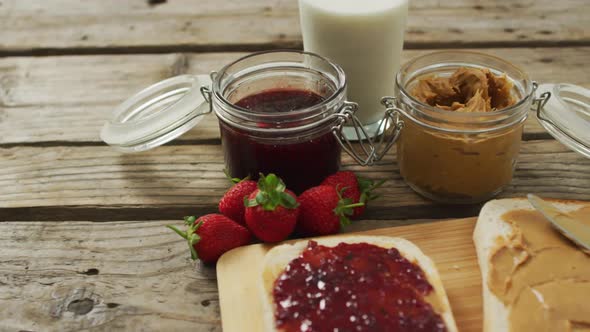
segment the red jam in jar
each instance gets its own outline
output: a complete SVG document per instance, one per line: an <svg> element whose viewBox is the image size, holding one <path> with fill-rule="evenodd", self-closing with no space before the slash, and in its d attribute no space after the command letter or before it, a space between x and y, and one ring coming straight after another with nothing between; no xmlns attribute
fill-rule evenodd
<svg viewBox="0 0 590 332"><path fill-rule="evenodd" d="M339 169L341 148L331 131L312 136L306 139L304 137L290 138L285 137L266 140L249 135L246 131L231 127L220 121L220 125L225 161L230 173L234 177L243 178L247 176L256 179L261 171L263 174L274 173L280 176L291 190L298 194L311 187L320 184L323 179ZM315 106L324 101L324 97L308 90L279 88L264 91L247 96L237 101L234 105L255 113L286 113L304 109ZM279 124L261 122L256 124L258 127L271 129ZM282 125L283 127L298 126L296 122Z"/></svg>
<svg viewBox="0 0 590 332"><path fill-rule="evenodd" d="M292 260L275 282L273 290L273 298L276 305L275 320L278 328L283 331L446 331L445 325L441 317L425 299L433 290L421 268L404 258L396 248L387 249L365 243L357 243L353 244L341 243L334 247L327 247L310 240L307 247L298 258Z"/></svg>
<svg viewBox="0 0 590 332"><path fill-rule="evenodd" d="M287 112L311 107L319 103L325 99L321 96L312 91L295 89L284 89L273 89L250 95L239 100L235 105L246 109L258 112Z"/></svg>
<svg viewBox="0 0 590 332"><path fill-rule="evenodd" d="M257 179L260 173L275 173L283 179L289 189L298 194L311 187L320 184L323 179L339 169L341 153L341 128L351 109L351 103L346 101L346 79L342 68L315 54L298 51L269 51L246 56L226 66L219 72L213 74L210 98L211 107L219 120L222 145L226 168L232 177Z"/></svg>

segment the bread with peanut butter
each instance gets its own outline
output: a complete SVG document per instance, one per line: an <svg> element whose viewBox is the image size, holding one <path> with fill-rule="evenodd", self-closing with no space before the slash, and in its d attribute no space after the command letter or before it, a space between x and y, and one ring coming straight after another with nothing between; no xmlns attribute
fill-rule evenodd
<svg viewBox="0 0 590 332"><path fill-rule="evenodd" d="M419 248L405 239L380 236L341 235L332 237L304 240L274 247L265 255L261 277L261 289L264 306L266 331L346 331L350 330L367 331L383 330L384 320L407 327L403 331L457 331L449 302L440 277L432 260L421 252ZM389 325L384 327L396 330L395 326Z"/></svg>
<svg viewBox="0 0 590 332"><path fill-rule="evenodd" d="M565 331L588 331L590 327L590 307L587 302L590 295L590 257L556 230L526 199L504 199L489 201L481 210L473 235L478 261L482 276L484 315L483 332L548 331L556 332ZM555 207L577 220L590 226L590 203L578 201L563 201L551 200Z"/></svg>

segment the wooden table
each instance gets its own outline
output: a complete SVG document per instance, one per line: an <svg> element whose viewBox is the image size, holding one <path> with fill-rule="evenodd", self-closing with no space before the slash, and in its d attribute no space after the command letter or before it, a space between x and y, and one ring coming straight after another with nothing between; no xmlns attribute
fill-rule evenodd
<svg viewBox="0 0 590 332"><path fill-rule="evenodd" d="M0 222L0 331L51 331L176 330L221 331L215 269L190 262L185 244L163 225L180 222L182 215L215 212L217 202L226 188L216 119L211 115L202 126L169 144L149 152L129 155L116 152L101 142L97 133L115 106L138 89L167 77L184 73L203 74L217 68L249 51L282 48L301 48L296 0L158 0L88 0L0 0ZM500 56L522 67L538 82L568 82L590 87L590 3L586 0L489 1L457 0L449 1L412 1L403 56L405 60L435 49L454 48L476 49ZM590 199L590 161L554 141L531 116L527 121L520 158L514 180L501 197L521 196L528 192L564 199ZM344 168L356 171L369 178L390 178L381 196L367 211L366 220L354 224L347 231L421 222L436 219L477 215L480 206L440 206L415 195L401 180L393 152L371 169L356 166L350 157L343 157Z"/></svg>

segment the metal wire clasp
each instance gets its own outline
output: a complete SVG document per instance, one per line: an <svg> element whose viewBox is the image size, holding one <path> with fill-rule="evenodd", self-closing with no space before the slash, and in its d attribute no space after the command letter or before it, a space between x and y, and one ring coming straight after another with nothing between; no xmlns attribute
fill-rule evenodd
<svg viewBox="0 0 590 332"><path fill-rule="evenodd" d="M354 114L358 107L357 103L345 102L344 104L336 115L340 120L333 128L333 133L343 150L362 166L369 166L382 159L398 138L404 124L400 117L400 110L395 104L395 98L391 97L384 97L381 102L386 108L385 114L374 134L369 136L359 119ZM359 139L358 144L359 148L355 148L348 138L342 132L342 127L346 124L351 125Z"/></svg>
<svg viewBox="0 0 590 332"><path fill-rule="evenodd" d="M541 112L543 108L547 103L548 102L550 97L551 97L551 92L548 91L543 93L538 97L534 98L532 103L535 108L535 110L537 117L540 121L544 121L557 128L557 127L551 120L544 117ZM538 85L536 82L533 82L533 93L532 91L533 95L537 89Z"/></svg>
<svg viewBox="0 0 590 332"><path fill-rule="evenodd" d="M535 110L536 114L539 119L539 120L546 121L552 124L550 120L543 117L541 113L541 111L548 101L551 96L551 92L548 91L543 93L538 97L534 98L532 102L533 106L533 107L537 108ZM537 83L533 81L532 83L533 87L532 90L532 94L534 95L538 87L538 83Z"/></svg>
<svg viewBox="0 0 590 332"><path fill-rule="evenodd" d="M377 145L375 145L376 155L375 161L381 160L397 140L404 126L404 123L400 116L401 110L397 105L397 99L394 97L386 96L381 99L381 104L386 107L385 115L377 129L377 134L381 133Z"/></svg>
<svg viewBox="0 0 590 332"><path fill-rule="evenodd" d="M213 112L212 93L212 91L210 87L206 86L200 86L200 91L205 100L209 105L209 111L204 114ZM210 74L211 81L214 82L216 77L217 77L217 72L213 70Z"/></svg>
<svg viewBox="0 0 590 332"><path fill-rule="evenodd" d="M332 129L333 134L344 151L348 153L353 159L363 166L372 165L375 159L375 150L369 136L358 119L354 114L358 108L358 104L351 102L344 102L338 113L334 114L338 117L338 122ZM355 149L350 141L342 132L342 127L347 123L351 123L356 133L357 137L361 138L358 143L361 149Z"/></svg>

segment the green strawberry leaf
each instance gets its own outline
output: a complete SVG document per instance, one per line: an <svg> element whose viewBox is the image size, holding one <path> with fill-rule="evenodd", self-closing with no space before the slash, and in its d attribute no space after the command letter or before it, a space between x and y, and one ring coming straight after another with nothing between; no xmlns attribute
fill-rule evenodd
<svg viewBox="0 0 590 332"><path fill-rule="evenodd" d="M191 259L194 260L198 259L198 254L195 248L194 247L195 244L199 242L200 238L197 234L192 234L189 240L188 241L189 249L191 253Z"/></svg>
<svg viewBox="0 0 590 332"><path fill-rule="evenodd" d="M244 199L244 203L245 207L251 207L260 206L267 211L274 211L279 205L289 209L293 209L299 206L295 198L286 192L286 185L279 177L272 173L271 173L266 176L261 173L258 182L258 191L254 199Z"/></svg>
<svg viewBox="0 0 590 332"><path fill-rule="evenodd" d="M351 224L351 220L346 216L341 216L340 215L339 220L341 227L343 227L347 226Z"/></svg>
<svg viewBox="0 0 590 332"><path fill-rule="evenodd" d="M257 203L256 199L248 199L248 197L244 197L244 206L247 207L254 207L258 205L258 201Z"/></svg>
<svg viewBox="0 0 590 332"><path fill-rule="evenodd" d="M249 175L242 179L236 177L232 177L227 169L224 169L223 171L226 177L232 184L236 184L240 182L245 181L250 179L250 175Z"/></svg>
<svg viewBox="0 0 590 332"><path fill-rule="evenodd" d="M196 217L192 216L183 217L187 226L187 231L185 232L180 230L176 227L172 225L166 225L166 227L172 230L187 241L188 246L191 253L191 258L194 260L198 259L198 254L194 247L194 245L198 243L201 239L199 235L196 232L201 225L204 224L202 220L195 224Z"/></svg>
<svg viewBox="0 0 590 332"><path fill-rule="evenodd" d="M262 182L265 186L265 190L270 191L276 188L277 192L279 190L278 185L283 182L275 175L276 174L271 173L266 177L262 174L260 174L260 178L262 179ZM283 185L283 191L284 189L284 183Z"/></svg>
<svg viewBox="0 0 590 332"><path fill-rule="evenodd" d="M363 206L366 204L362 202L353 203L352 199L348 198L343 198L342 195L346 188L342 188L341 190L337 192L339 199L337 205L333 210L334 214L339 217L339 219L341 226L348 226L351 222L349 218L347 218L353 214L353 208Z"/></svg>
<svg viewBox="0 0 590 332"><path fill-rule="evenodd" d="M279 179L279 181L275 187L276 191L276 192L281 193L285 191L286 190L286 186L283 181Z"/></svg>
<svg viewBox="0 0 590 332"><path fill-rule="evenodd" d="M281 192L281 205L287 208L292 209L296 208L300 205L299 204L296 200L296 198L285 192Z"/></svg>
<svg viewBox="0 0 590 332"><path fill-rule="evenodd" d="M368 179L357 177L357 181L359 186L359 190L361 193L360 197L359 202L366 203L369 201L374 200L380 196L372 193L372 191L378 188L384 184L387 180L380 180L376 182L370 179Z"/></svg>
<svg viewBox="0 0 590 332"><path fill-rule="evenodd" d="M258 205L265 205L265 204L267 200L266 196L263 191L259 190L255 197L255 200Z"/></svg>
<svg viewBox="0 0 590 332"><path fill-rule="evenodd" d="M185 216L184 219L186 225L189 226L193 225L195 223L196 217L194 216Z"/></svg>

